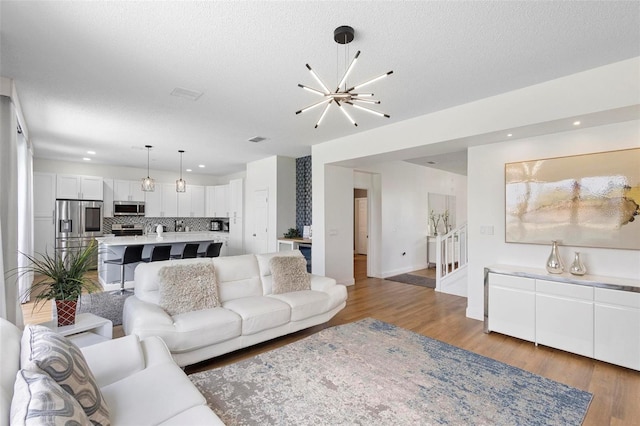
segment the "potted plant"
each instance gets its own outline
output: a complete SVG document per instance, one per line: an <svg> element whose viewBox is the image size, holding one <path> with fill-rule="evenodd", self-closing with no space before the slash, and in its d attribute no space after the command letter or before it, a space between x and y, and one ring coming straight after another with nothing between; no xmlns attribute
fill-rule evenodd
<svg viewBox="0 0 640 426"><path fill-rule="evenodd" d="M35 298L34 308L48 300L55 300L57 311L58 326L70 325L75 323L76 309L79 298L84 291L90 293L97 289L96 284L84 275L92 264L93 259L97 250L95 239L88 247L76 252L72 252L65 257L57 256L52 256L47 253L37 256L32 256L22 253L28 258L30 265L21 268L20 275L33 273L36 280L29 291Z"/></svg>

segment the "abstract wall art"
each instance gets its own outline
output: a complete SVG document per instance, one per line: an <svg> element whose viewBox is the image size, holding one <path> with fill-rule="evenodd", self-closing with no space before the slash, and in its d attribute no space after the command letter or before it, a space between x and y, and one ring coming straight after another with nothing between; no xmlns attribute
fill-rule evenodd
<svg viewBox="0 0 640 426"><path fill-rule="evenodd" d="M562 245L640 250L640 148L536 160L505 164L505 203L506 209L505 240L509 243L549 244L553 240L558 240Z"/></svg>

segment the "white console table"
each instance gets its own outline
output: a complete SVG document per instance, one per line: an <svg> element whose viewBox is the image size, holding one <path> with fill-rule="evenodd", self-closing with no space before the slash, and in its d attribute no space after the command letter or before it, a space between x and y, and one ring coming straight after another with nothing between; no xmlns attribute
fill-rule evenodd
<svg viewBox="0 0 640 426"><path fill-rule="evenodd" d="M57 319L39 324L51 329L53 331L67 337L79 347L83 347L104 341L112 339L113 326L112 321L90 313L81 313L76 315L76 322L72 325L57 327Z"/></svg>
<svg viewBox="0 0 640 426"><path fill-rule="evenodd" d="M484 284L485 308L484 328L487 333L493 331L547 346L553 347L640 371L640 280L586 275L581 277L568 274L549 274L546 270L505 265L495 265L485 268Z"/></svg>

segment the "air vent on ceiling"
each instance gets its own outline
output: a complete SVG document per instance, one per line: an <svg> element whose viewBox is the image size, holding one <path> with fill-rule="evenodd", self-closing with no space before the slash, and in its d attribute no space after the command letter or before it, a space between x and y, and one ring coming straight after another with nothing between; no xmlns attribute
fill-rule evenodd
<svg viewBox="0 0 640 426"><path fill-rule="evenodd" d="M201 95L202 97L203 92L196 91L183 88L177 87L170 94L173 96L179 97L192 100L192 101L196 101Z"/></svg>
<svg viewBox="0 0 640 426"><path fill-rule="evenodd" d="M267 139L266 137L257 136L249 139L247 140L249 141L255 143L261 142Z"/></svg>

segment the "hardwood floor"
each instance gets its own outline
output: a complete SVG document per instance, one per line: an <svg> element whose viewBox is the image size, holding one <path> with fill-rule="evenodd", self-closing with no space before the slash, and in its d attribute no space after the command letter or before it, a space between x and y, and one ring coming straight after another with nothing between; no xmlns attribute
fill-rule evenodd
<svg viewBox="0 0 640 426"><path fill-rule="evenodd" d="M376 318L531 372L592 393L594 396L583 425L640 425L640 372L624 368L546 347L495 333L484 334L482 322L465 317L466 299L437 292L430 288L392 282L374 278L366 278L366 259L355 259L356 268L364 266L365 270L355 270L357 278L355 285L348 288L347 306L328 323L191 366L185 368L188 374L229 364L277 348L315 333L327 327L343 324L368 317Z"/></svg>

